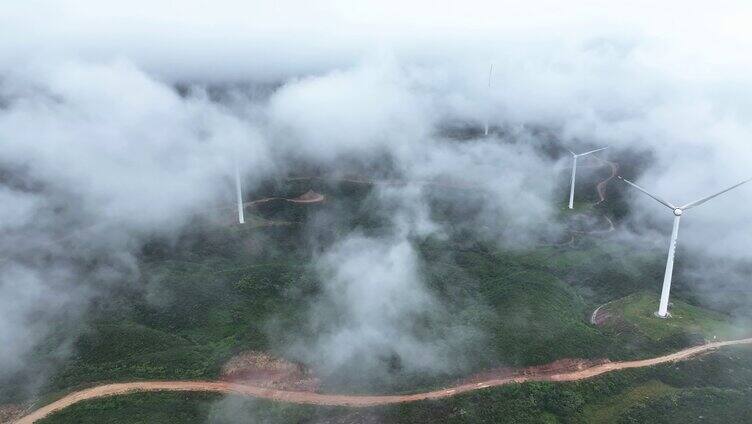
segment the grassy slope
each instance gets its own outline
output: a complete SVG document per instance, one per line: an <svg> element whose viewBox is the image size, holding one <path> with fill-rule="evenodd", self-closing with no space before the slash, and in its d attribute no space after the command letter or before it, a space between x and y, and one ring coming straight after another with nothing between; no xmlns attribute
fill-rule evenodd
<svg viewBox="0 0 752 424"><path fill-rule="evenodd" d="M596 424L604 424L615 423L619 419L619 415L628 409L634 407L657 397L676 392L678 390L658 380L650 380L648 382L636 385L630 388L618 395L608 398L600 403L585 405L581 413L581 419L586 422Z"/></svg>
<svg viewBox="0 0 752 424"><path fill-rule="evenodd" d="M106 398L82 403L66 409L40 422L43 423L109 423L116 424L157 423L170 424L205 423L209 414L211 403L217 401L220 397L201 394L179 393L150 393Z"/></svg>
<svg viewBox="0 0 752 424"><path fill-rule="evenodd" d="M671 318L666 320L656 319L655 314L657 299L653 293L640 292L628 296L612 303L605 307L606 311L612 312L623 318L625 322L644 335L652 340L660 340L680 332L684 332L708 339L728 339L742 336L737 329L729 324L727 317L719 313L688 304L680 300L673 301L670 310Z"/></svg>

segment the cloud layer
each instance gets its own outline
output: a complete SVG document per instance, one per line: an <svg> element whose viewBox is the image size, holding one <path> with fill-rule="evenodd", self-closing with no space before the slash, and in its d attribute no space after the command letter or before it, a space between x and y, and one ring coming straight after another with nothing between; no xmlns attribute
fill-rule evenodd
<svg viewBox="0 0 752 424"><path fill-rule="evenodd" d="M264 6L225 1L207 9L189 1L176 10L140 1L123 6L76 1L34 1L5 6L0 15L0 295L0 358L8 375L24 366L23 358L63 320L72 327L81 320L90 299L106 295L107 286L136 280L134 254L149 235L178 233L192 217L232 201L231 177L237 162L249 187L265 178L293 173L301 163L326 172L375 171L375 178L402 182L375 194L394 209L389 235L349 233L319 252L317 268L327 285L320 304L332 306L350 319L314 344L310 354L325 367L333 368L358 356L396 354L418 370L426 350L441 364L448 353L411 333L409 323L422 312L442 310L422 283L414 240L444 236L449 227L428 207L437 201L466 220L456 225L505 247L526 247L562 233L555 214L564 198L555 168L562 165L557 146L611 145L614 152L648 152L637 179L641 185L682 204L750 177L752 117L750 70L748 24L749 6L726 2L703 8L676 2L638 6L560 5L553 1L525 2L502 6L473 1L447 9L428 3L380 2L378 7L331 1L307 6L290 1ZM750 259L750 185L688 213L680 233L681 246L694 254ZM671 215L640 193L631 193L631 225L653 244L668 232ZM477 137L486 120L494 129L491 138ZM359 341L332 353L343 337ZM94 259L103 266L82 270L80 264ZM367 264L375 271L365 277L358 271ZM495 65L489 90L487 76L490 63ZM445 191L439 196L430 188L439 183Z"/></svg>

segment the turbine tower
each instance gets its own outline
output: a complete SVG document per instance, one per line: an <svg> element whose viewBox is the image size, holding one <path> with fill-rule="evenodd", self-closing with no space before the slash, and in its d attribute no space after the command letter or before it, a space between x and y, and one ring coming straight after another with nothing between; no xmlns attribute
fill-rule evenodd
<svg viewBox="0 0 752 424"><path fill-rule="evenodd" d="M575 182L577 162L578 157L584 156L600 151L607 149L609 147L605 147L593 150L580 154L576 154L570 150L567 150L573 155L573 163L572 170L571 183L569 203L569 209L573 209L574 194L575 186Z"/></svg>
<svg viewBox="0 0 752 424"><path fill-rule="evenodd" d="M700 205L718 196L752 180L748 179L712 195L700 199L680 207L677 207L656 195L650 193L636 184L619 176L618 178L646 194L663 205L671 209L674 215L673 227L670 241L667 261L660 300L659 309L655 314L661 318L668 318L668 305L673 271L675 251L677 243L679 226L682 215L687 210Z"/></svg>
<svg viewBox="0 0 752 424"><path fill-rule="evenodd" d="M489 127L488 116L486 116L484 127L484 135L487 136L489 132ZM492 76L493 66L493 64L490 65L488 83L489 92L490 92Z"/></svg>
<svg viewBox="0 0 752 424"><path fill-rule="evenodd" d="M244 224L244 211L243 207L242 194L240 174L239 168L237 162L235 164L235 175L236 191L238 214L238 220L240 224Z"/></svg>

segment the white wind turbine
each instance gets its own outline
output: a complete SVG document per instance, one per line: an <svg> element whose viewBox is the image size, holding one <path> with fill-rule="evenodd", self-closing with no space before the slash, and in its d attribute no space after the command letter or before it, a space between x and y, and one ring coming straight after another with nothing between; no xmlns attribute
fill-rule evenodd
<svg viewBox="0 0 752 424"><path fill-rule="evenodd" d="M491 86L492 74L493 68L493 64L490 65L488 83L489 92L490 92ZM487 136L489 132L489 128L488 115L485 120L484 129L484 135Z"/></svg>
<svg viewBox="0 0 752 424"><path fill-rule="evenodd" d="M586 156L593 153L607 149L609 147L605 147L593 150L579 154L576 154L570 150L567 150L573 155L573 161L572 172L570 193L569 204L569 209L573 209L574 194L575 186L575 182L577 162L578 157Z"/></svg>
<svg viewBox="0 0 752 424"><path fill-rule="evenodd" d="M242 194L240 174L239 168L237 162L235 164L235 175L236 191L238 214L238 219L240 224L244 224L244 211L243 207Z"/></svg>
<svg viewBox="0 0 752 424"><path fill-rule="evenodd" d="M748 179L712 195L700 199L680 207L677 207L661 198L656 195L650 193L638 185L619 176L618 178L622 180L646 194L663 205L671 209L674 215L673 228L671 236L666 267L660 300L659 309L656 314L660 318L668 318L668 304L672 278L675 252L678 236L678 231L681 217L684 211L700 205L718 196L752 180Z"/></svg>

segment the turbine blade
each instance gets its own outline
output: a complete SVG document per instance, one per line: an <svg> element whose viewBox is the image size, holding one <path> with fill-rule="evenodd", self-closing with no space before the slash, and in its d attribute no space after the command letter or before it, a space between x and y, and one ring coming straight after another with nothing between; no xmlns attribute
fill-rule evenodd
<svg viewBox="0 0 752 424"><path fill-rule="evenodd" d="M656 195L652 194L646 190L634 183L620 176L618 176L619 179L627 183L646 194L655 200L672 210L677 209L674 205Z"/></svg>
<svg viewBox="0 0 752 424"><path fill-rule="evenodd" d="M717 193L703 198L693 202L681 207L682 210L686 210L696 206L698 206L722 194L727 192L748 182L752 180L752 178L750 178Z"/></svg>
<svg viewBox="0 0 752 424"><path fill-rule="evenodd" d="M564 149L566 150L572 154L572 155L576 157L577 155L578 157L578 155L574 153L574 152L567 148Z"/></svg>
<svg viewBox="0 0 752 424"><path fill-rule="evenodd" d="M593 150L583 153L576 155L579 156L583 156L600 151L610 148L608 147L604 147L602 148L601 148Z"/></svg>

